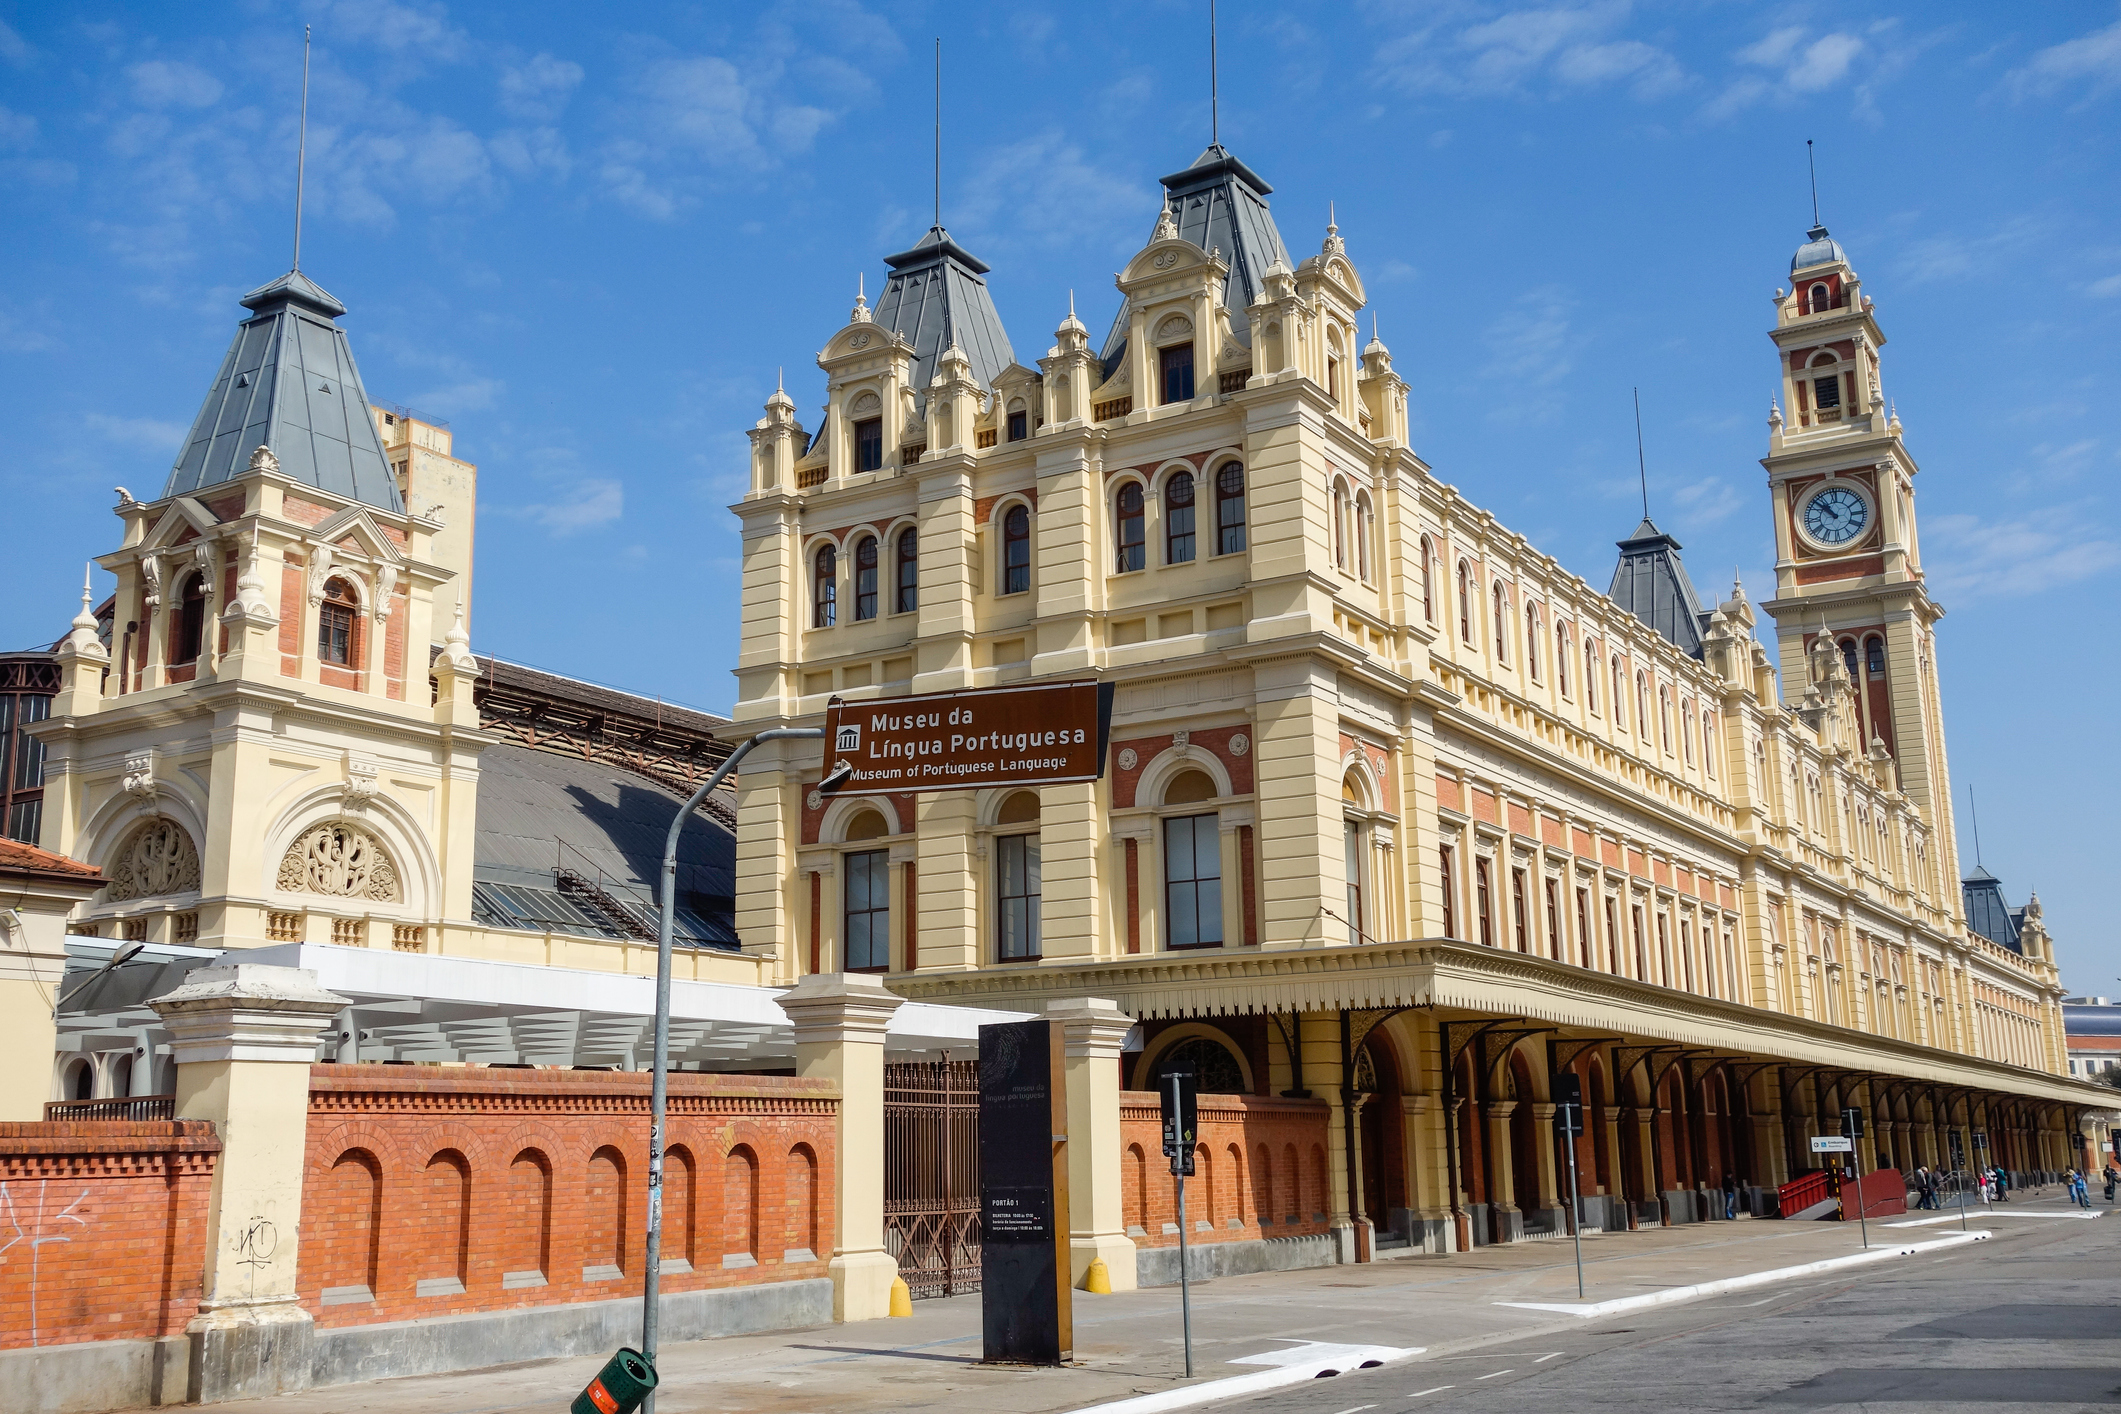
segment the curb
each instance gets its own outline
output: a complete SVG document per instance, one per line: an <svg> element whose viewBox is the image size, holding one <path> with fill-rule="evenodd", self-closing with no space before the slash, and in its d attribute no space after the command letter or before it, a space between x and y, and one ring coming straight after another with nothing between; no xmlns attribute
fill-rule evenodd
<svg viewBox="0 0 2121 1414"><path fill-rule="evenodd" d="M1494 1304L1513 1308L1557 1312L1587 1319L1701 1298L1845 1268L1931 1252L1989 1239L1992 1235L1984 1229L1920 1243L1895 1246L1647 1294L1587 1304L1500 1302Z"/></svg>

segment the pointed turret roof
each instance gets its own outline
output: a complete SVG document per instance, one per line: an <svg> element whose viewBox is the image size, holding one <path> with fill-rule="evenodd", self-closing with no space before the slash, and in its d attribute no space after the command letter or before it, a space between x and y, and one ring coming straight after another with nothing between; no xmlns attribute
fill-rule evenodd
<svg viewBox="0 0 2121 1414"><path fill-rule="evenodd" d="M387 462L345 331L334 323L346 307L296 269L243 297L241 303L254 314L241 324L169 478L164 495L192 494L241 474L257 446L269 447L284 474L328 492L395 513L403 511L398 486Z"/></svg>
<svg viewBox="0 0 2121 1414"><path fill-rule="evenodd" d="M1646 517L1631 536L1617 544L1621 555L1607 596L1692 657L1702 658L1706 617L1680 556L1681 545Z"/></svg>
<svg viewBox="0 0 2121 1414"><path fill-rule="evenodd" d="M939 224L909 250L885 258L893 271L873 313L874 323L902 335L914 348L913 385L924 390L933 377L941 352L954 343L965 351L975 377L985 388L1014 361L1012 348L983 277L991 268L957 244Z"/></svg>
<svg viewBox="0 0 2121 1414"><path fill-rule="evenodd" d="M1974 932L2014 952L2023 952L2018 935L2023 910L2012 910L2007 903L2000 880L1984 868L1978 865L1962 878L1962 899L1968 926Z"/></svg>
<svg viewBox="0 0 2121 1414"><path fill-rule="evenodd" d="M1230 267L1224 298L1237 340L1249 346L1250 327L1247 309L1260 292L1264 273L1278 258L1285 267L1292 265L1266 199L1274 188L1218 143L1207 148L1186 170L1160 178L1167 193L1159 224L1167 212L1174 221L1177 235L1206 251L1219 250ZM1101 356L1108 368L1126 343L1130 310L1123 300Z"/></svg>

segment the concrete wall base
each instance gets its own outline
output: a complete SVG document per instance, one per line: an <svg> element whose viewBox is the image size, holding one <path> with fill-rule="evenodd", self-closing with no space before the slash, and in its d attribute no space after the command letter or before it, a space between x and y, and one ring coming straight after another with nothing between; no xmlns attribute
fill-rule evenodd
<svg viewBox="0 0 2121 1414"><path fill-rule="evenodd" d="M1190 1245L1187 1249L1186 1275L1192 1282L1260 1272L1304 1269L1337 1265L1334 1242L1330 1234L1308 1235ZM1178 1247L1138 1248L1136 1254L1136 1280L1139 1287L1176 1285L1180 1279Z"/></svg>
<svg viewBox="0 0 2121 1414"><path fill-rule="evenodd" d="M636 1297L318 1330L313 1383L320 1386L366 1380L459 1371L529 1359L605 1353L640 1340L641 1301ZM835 1286L828 1277L807 1280L668 1294L662 1297L659 1339L662 1344L712 1337L831 1324Z"/></svg>
<svg viewBox="0 0 2121 1414"><path fill-rule="evenodd" d="M641 1306L638 1296L605 1301L316 1330L305 1313L300 1323L274 1323L268 1352L264 1326L219 1327L156 1340L97 1341L0 1351L0 1407L12 1414L81 1414L252 1396L195 1392L230 1387L244 1374L296 1381L289 1388L337 1385L362 1380L445 1373L534 1359L606 1353L639 1340ZM828 1278L664 1295L660 1338L663 1343L831 1324L834 1286ZM296 1375L282 1366L298 1343L307 1365ZM1286 1261L1242 1270L1267 1270L1320 1263ZM202 1352L218 1369L198 1371ZM1276 1239L1275 1245L1324 1239Z"/></svg>
<svg viewBox="0 0 2121 1414"><path fill-rule="evenodd" d="M301 1391L310 1385L315 1334L313 1318L291 1299L255 1306L223 1306L201 1311L185 1329L189 1343L187 1392L190 1402L210 1403Z"/></svg>
<svg viewBox="0 0 2121 1414"><path fill-rule="evenodd" d="M4 1407L27 1414L93 1414L97 1411L181 1404L189 1399L190 1338L181 1335L156 1339L105 1341L0 1350L0 1390L5 1390Z"/></svg>

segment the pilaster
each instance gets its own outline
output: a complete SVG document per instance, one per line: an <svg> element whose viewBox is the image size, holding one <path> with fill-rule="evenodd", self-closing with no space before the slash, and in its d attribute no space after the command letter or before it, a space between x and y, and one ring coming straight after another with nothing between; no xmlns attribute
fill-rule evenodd
<svg viewBox="0 0 2121 1414"><path fill-rule="evenodd" d="M1046 1017L1063 1028L1068 1111L1071 1284L1081 1287L1092 1260L1104 1261L1113 1292L1132 1290L1136 1287L1136 1248L1127 1234L1121 1180L1122 1140L1120 1126L1121 1054L1134 1020L1108 1001L1095 998L1073 998L1046 1002Z"/></svg>

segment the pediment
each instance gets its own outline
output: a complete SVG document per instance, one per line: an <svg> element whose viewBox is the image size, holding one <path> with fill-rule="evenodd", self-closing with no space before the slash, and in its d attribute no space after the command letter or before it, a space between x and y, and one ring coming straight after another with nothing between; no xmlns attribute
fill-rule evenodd
<svg viewBox="0 0 2121 1414"><path fill-rule="evenodd" d="M1133 258L1120 278L1123 284L1152 279L1166 279L1192 271L1207 268L1227 269L1227 265L1180 236L1151 241Z"/></svg>
<svg viewBox="0 0 2121 1414"><path fill-rule="evenodd" d="M208 534L219 522L201 503L189 496L179 496L171 499L161 516L143 538L142 547L153 549L171 548L187 537L187 531L192 538Z"/></svg>
<svg viewBox="0 0 2121 1414"><path fill-rule="evenodd" d="M818 357L819 364L855 357L872 357L898 346L910 355L912 347L890 329L870 320L849 324L831 338Z"/></svg>
<svg viewBox="0 0 2121 1414"><path fill-rule="evenodd" d="M373 519L366 507L358 504L349 506L311 528L310 536L315 540L352 553L368 556L380 562L396 565L406 564L406 557L391 539Z"/></svg>

